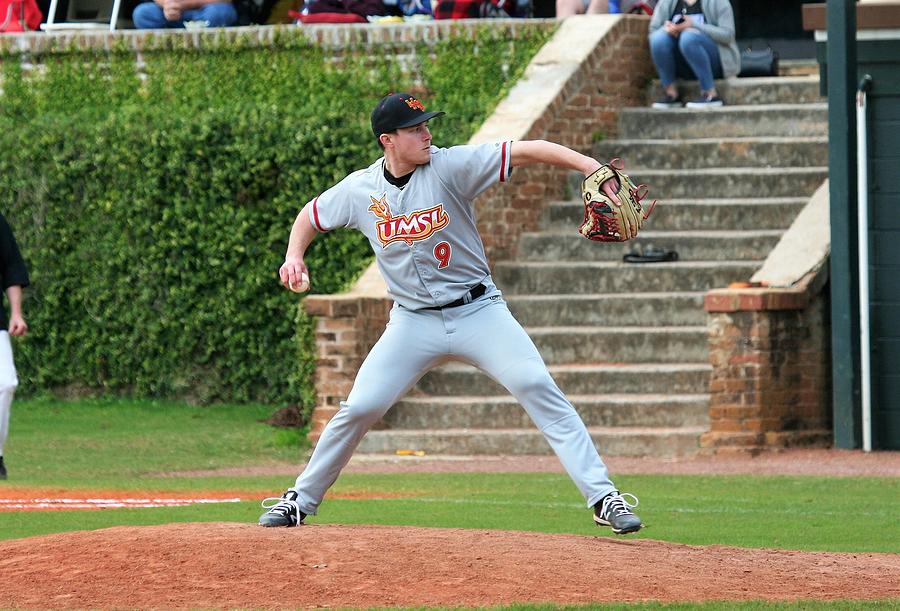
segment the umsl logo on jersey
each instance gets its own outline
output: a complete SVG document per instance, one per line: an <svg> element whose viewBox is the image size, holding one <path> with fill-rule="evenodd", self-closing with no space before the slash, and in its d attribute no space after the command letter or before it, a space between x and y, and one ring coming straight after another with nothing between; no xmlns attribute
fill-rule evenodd
<svg viewBox="0 0 900 611"><path fill-rule="evenodd" d="M386 200L386 195L382 195L380 199L370 196L371 204L368 209L382 220L376 222L376 230L378 238L384 248L395 242L402 241L411 246L414 242L426 239L449 224L450 220L448 215L443 209L443 204L439 204L427 209L412 211L409 215L393 216Z"/></svg>

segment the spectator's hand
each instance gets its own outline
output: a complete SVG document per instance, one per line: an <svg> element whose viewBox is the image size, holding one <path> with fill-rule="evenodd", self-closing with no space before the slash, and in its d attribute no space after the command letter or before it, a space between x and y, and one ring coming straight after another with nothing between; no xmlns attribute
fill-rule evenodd
<svg viewBox="0 0 900 611"><path fill-rule="evenodd" d="M26 335L28 328L27 324L22 315L18 314L13 314L10 318L9 322L8 333L12 336L22 336Z"/></svg>
<svg viewBox="0 0 900 611"><path fill-rule="evenodd" d="M182 8L180 0L163 0L163 10L165 18L169 21L179 21L182 17Z"/></svg>
<svg viewBox="0 0 900 611"><path fill-rule="evenodd" d="M696 26L694 19L690 15L686 15L683 21L679 25L681 32L691 29L692 30L698 31L695 26Z"/></svg>
<svg viewBox="0 0 900 611"><path fill-rule="evenodd" d="M665 32L676 38L680 33L689 28L692 27L693 23L692 19L687 15L683 20L676 24L671 21L666 21L664 25Z"/></svg>

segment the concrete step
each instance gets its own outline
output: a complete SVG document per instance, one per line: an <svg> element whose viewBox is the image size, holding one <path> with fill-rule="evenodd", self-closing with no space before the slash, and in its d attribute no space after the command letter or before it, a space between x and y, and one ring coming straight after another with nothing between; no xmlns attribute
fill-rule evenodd
<svg viewBox="0 0 900 611"><path fill-rule="evenodd" d="M815 58L797 58L795 59L781 59L779 62L779 76L805 76L819 78L819 65Z"/></svg>
<svg viewBox="0 0 900 611"><path fill-rule="evenodd" d="M618 157L624 161L627 173L631 167L663 169L745 167L761 168L780 167L828 166L828 138L824 136L777 137L705 138L679 140L657 139L629 140L609 140L595 144L593 152L596 159L603 161Z"/></svg>
<svg viewBox="0 0 900 611"><path fill-rule="evenodd" d="M779 230L739 231L643 231L637 239L622 244L614 243L606 244L589 241L571 229L564 231L553 230L522 235L519 245L519 261L621 261L623 255L636 249L640 251L652 246L676 251L681 261L698 260L763 260L778 242L783 232ZM652 225L655 220L652 216L647 225Z"/></svg>
<svg viewBox="0 0 900 611"><path fill-rule="evenodd" d="M824 98L820 95L818 69L816 65L813 74L801 74L789 76L742 78L735 77L716 80L715 87L727 105L731 106L744 105L755 105L818 103L824 102ZM684 100L689 101L699 97L700 90L698 81L679 81L678 88ZM654 79L648 89L647 106L659 98L663 92L659 79Z"/></svg>
<svg viewBox="0 0 900 611"><path fill-rule="evenodd" d="M515 295L505 296L510 310L521 324L527 327L535 327L557 325L600 325L633 326L641 325L700 326L706 324L707 316L703 308L704 291L692 292L600 294L582 295Z"/></svg>
<svg viewBox="0 0 900 611"><path fill-rule="evenodd" d="M663 393L682 394L707 394L711 369L707 361L695 363L623 363L550 365L548 369L562 391L567 395L618 394L622 393L653 394ZM508 391L491 378L474 367L460 363L449 363L427 373L416 386L418 395L441 396L509 396Z"/></svg>
<svg viewBox="0 0 900 611"><path fill-rule="evenodd" d="M590 363L602 363L611 361L656 363L700 362L708 359L707 326L674 327L668 326L649 327L645 326L629 327L548 326L531 328L527 331L547 364Z"/></svg>
<svg viewBox="0 0 900 611"><path fill-rule="evenodd" d="M382 425L390 429L414 430L419 429L502 429L529 428L534 425L526 412L513 397L450 396L446 397L413 397L405 399L391 408L382 421ZM613 395L573 395L568 397L588 427L650 426L657 427L708 426L709 395L703 394L671 395L617 394Z"/></svg>
<svg viewBox="0 0 900 611"><path fill-rule="evenodd" d="M791 197L812 195L828 176L828 166L794 168L723 168L660 170L641 168L634 168L629 171L630 178L637 184L645 184L649 187L648 203L654 199L698 198L706 199L724 196L735 198ZM584 176L578 172L570 172L568 176L568 190L580 196Z"/></svg>
<svg viewBox="0 0 900 611"><path fill-rule="evenodd" d="M808 197L761 198L752 197L748 198L713 199L660 199L646 227L655 230L717 230L786 229L807 203ZM566 229L577 235L577 228L583 220L584 205L578 200L551 203L548 212L546 227L553 230Z"/></svg>
<svg viewBox="0 0 900 611"><path fill-rule="evenodd" d="M821 136L827 134L827 103L809 104L778 104L735 106L725 106L713 109L680 109L626 108L620 111L618 139L655 139L730 138L748 136L762 137L767 136Z"/></svg>
<svg viewBox="0 0 900 611"><path fill-rule="evenodd" d="M559 294L568 293L583 294L661 291L699 291L728 286L731 282L746 281L760 266L760 262L734 261L701 261L697 262L682 262L631 264L616 262L575 262L555 263L533 262L502 262L495 264L493 277L506 294Z"/></svg>
<svg viewBox="0 0 900 611"><path fill-rule="evenodd" d="M458 429L402 430L373 430L368 432L359 445L357 452L375 454L392 454L401 449L423 450L428 454L459 455L507 455L552 454L552 450L540 432L533 427L528 429ZM587 430L601 454L605 456L646 456L669 457L689 455L696 453L699 447L699 436L707 431L707 427L654 428L646 427L592 427Z"/></svg>

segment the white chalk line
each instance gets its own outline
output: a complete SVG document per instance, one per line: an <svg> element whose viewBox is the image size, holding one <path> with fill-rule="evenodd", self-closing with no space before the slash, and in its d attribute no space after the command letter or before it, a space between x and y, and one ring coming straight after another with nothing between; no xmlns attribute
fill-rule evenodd
<svg viewBox="0 0 900 611"><path fill-rule="evenodd" d="M239 498L213 499L202 498L198 499L102 499L39 498L41 499L0 499L0 511L5 510L65 509L99 509L179 507L197 504L230 503L237 503L243 500Z"/></svg>

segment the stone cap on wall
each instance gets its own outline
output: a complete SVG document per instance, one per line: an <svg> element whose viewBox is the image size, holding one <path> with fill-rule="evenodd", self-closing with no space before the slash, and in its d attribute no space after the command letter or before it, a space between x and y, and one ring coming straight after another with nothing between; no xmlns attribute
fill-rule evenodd
<svg viewBox="0 0 900 611"><path fill-rule="evenodd" d="M811 197L807 204L748 283L734 283L730 287L711 290L705 295L704 304L707 312L725 312L805 309L813 297L821 291L828 276L828 259L830 251L829 185L826 179Z"/></svg>
<svg viewBox="0 0 900 611"><path fill-rule="evenodd" d="M772 288L746 283L746 287L738 283L728 288L714 289L704 295L704 308L708 313L750 311L799 310L805 310L816 295L823 289L828 277L828 267L826 262L819 268L807 274L793 286L788 288Z"/></svg>
<svg viewBox="0 0 900 611"><path fill-rule="evenodd" d="M305 298L304 307L308 314L316 316L339 317L354 317L358 315L361 301L368 299L387 299L387 287L374 261L356 282L349 291L340 294L324 295L311 295Z"/></svg>
<svg viewBox="0 0 900 611"><path fill-rule="evenodd" d="M513 36L516 31L537 26L549 29L555 28L558 22L554 19L491 19L489 25L482 19L441 20L418 22L383 24L324 24L251 26L189 30L122 30L110 31L104 28L93 30L56 30L49 32L33 32L14 35L0 36L0 55L20 53L39 54L97 50L106 51L121 48L137 51L160 51L182 49L216 49L224 43L231 45L238 41L250 48L270 46L277 39L292 38L304 39L329 49L338 49L361 45L403 45L423 42L433 44L465 32L474 32L488 27L498 30L508 30Z"/></svg>
<svg viewBox="0 0 900 611"><path fill-rule="evenodd" d="M751 278L751 282L768 287L792 287L810 272L819 268L828 258L830 251L830 235L829 183L826 179L812 196L806 205L765 260L762 266Z"/></svg>

